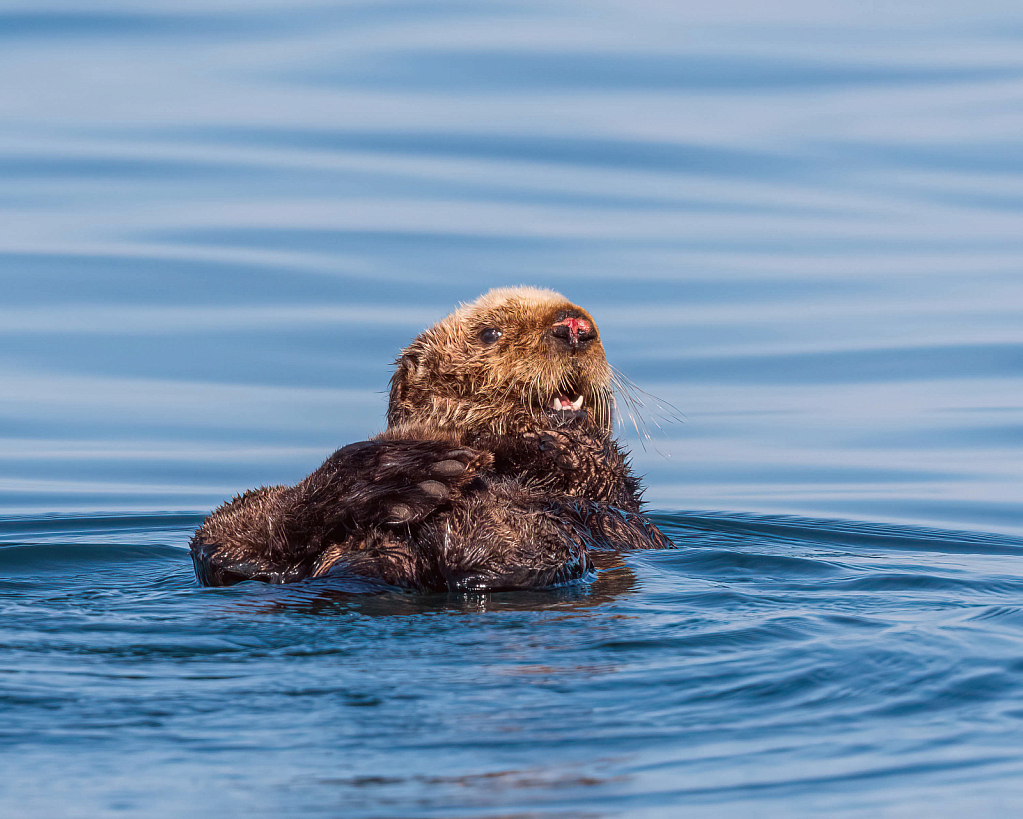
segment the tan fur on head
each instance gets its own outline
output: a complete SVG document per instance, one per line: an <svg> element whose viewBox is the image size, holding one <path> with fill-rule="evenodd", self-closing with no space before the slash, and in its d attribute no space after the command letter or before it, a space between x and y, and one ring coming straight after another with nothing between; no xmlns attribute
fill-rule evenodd
<svg viewBox="0 0 1023 819"><path fill-rule="evenodd" d="M611 374L599 336L572 351L552 335L553 326L567 314L586 320L596 334L596 324L587 312L554 291L528 287L493 289L472 303L465 304L416 338L396 362L396 370L392 378L388 416L389 433L414 427L462 438L472 434L514 434L550 426L548 411L557 396L582 397L589 424L610 432L613 409ZM486 330L499 330L500 338L487 344L493 333L482 335Z"/></svg>

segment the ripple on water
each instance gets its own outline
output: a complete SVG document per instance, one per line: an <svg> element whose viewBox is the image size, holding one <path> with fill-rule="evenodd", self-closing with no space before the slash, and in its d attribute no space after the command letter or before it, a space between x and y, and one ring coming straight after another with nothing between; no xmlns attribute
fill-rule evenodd
<svg viewBox="0 0 1023 819"><path fill-rule="evenodd" d="M358 594L329 583L201 589L195 584L185 546L199 515L51 516L0 520L0 565L11 580L2 608L0 694L8 717L0 733L20 753L19 776L74 747L89 753L64 766L64 775L104 783L103 768L129 753L139 782L159 791L166 775L210 782L210 764L224 764L266 795L301 792L311 806L339 797L368 811L375 802L496 806L513 792L535 807L557 798L585 812L591 790L625 806L640 786L646 811L689 800L723 804L734 797L730 770L760 770L765 790L798 794L801 778L841 791L841 782L926 782L946 769L967 782L998 782L1016 732L1019 612L1003 599L1015 579L994 575L987 563L1020 546L1013 539L842 522L749 516L661 514L660 519L681 544L678 551L602 557L598 578L575 588L489 595ZM989 583L948 582L946 560L953 558ZM916 571L892 576L887 563L904 561L909 539ZM662 776L687 784L661 792ZM974 747L1002 748L999 754L968 753Z"/></svg>

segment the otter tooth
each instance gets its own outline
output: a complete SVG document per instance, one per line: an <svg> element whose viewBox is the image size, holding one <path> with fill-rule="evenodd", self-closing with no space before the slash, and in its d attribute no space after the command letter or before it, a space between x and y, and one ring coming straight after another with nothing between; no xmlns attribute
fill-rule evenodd
<svg viewBox="0 0 1023 819"><path fill-rule="evenodd" d="M553 407L556 411L569 410L573 410L577 411L581 409L584 400L582 394L573 401L569 401L567 397L563 396L556 396L552 402Z"/></svg>

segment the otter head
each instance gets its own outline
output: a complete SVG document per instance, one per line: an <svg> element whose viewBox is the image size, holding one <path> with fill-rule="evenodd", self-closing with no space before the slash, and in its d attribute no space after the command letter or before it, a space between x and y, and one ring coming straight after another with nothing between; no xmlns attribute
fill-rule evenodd
<svg viewBox="0 0 1023 819"><path fill-rule="evenodd" d="M513 434L579 422L609 433L612 424L613 400L610 371L595 323L590 314L554 291L523 287L492 290L474 302L465 305L418 336L401 354L392 378L388 414L388 428L422 424L460 437L472 434Z"/></svg>

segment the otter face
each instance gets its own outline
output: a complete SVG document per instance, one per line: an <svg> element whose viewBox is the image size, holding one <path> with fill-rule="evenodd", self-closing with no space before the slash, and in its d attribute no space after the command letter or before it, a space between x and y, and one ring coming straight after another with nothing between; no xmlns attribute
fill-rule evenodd
<svg viewBox="0 0 1023 819"><path fill-rule="evenodd" d="M580 422L610 432L613 409L611 374L593 317L554 291L531 288L494 289L471 304L464 305L415 339L403 352L391 381L388 425L424 424L453 433L510 434Z"/></svg>

